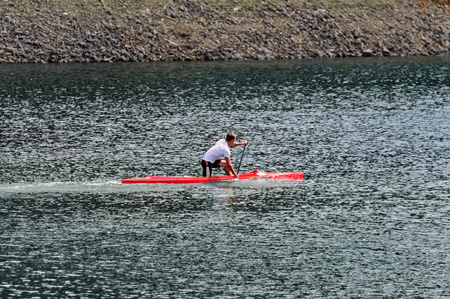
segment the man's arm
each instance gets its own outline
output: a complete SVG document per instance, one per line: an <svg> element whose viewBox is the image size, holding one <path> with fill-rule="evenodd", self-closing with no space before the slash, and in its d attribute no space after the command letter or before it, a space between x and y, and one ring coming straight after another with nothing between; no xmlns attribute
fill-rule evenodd
<svg viewBox="0 0 450 299"><path fill-rule="evenodd" d="M242 142L233 142L232 148L233 147L241 145L247 145L248 143L248 141L246 140Z"/></svg>
<svg viewBox="0 0 450 299"><path fill-rule="evenodd" d="M238 177L238 175L234 169L234 168L231 163L231 158L229 157L225 157L225 161L226 165L225 164L225 169L229 171L231 174L228 174L230 175L232 174L233 175L236 177Z"/></svg>

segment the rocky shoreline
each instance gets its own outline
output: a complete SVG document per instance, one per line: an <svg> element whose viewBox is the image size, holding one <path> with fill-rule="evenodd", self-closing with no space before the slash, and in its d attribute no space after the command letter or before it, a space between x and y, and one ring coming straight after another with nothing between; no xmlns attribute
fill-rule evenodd
<svg viewBox="0 0 450 299"><path fill-rule="evenodd" d="M264 1L250 10L235 3L232 8L218 8L206 0L171 0L158 7L137 7L115 10L100 0L98 10L84 10L80 8L59 8L19 5L15 2L3 0L0 6L0 63L62 63L85 62L133 62L201 60L291 59L325 57L440 55L450 55L450 6L415 0L399 1L372 7L337 7L326 3L316 4L298 1ZM33 1L21 1L25 4Z"/></svg>

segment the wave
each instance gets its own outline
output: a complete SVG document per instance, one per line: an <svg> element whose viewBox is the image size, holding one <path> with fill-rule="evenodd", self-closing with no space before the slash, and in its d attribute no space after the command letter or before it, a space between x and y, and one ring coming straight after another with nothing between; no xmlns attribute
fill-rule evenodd
<svg viewBox="0 0 450 299"><path fill-rule="evenodd" d="M170 187L170 190L184 190L192 188L202 189L207 188L242 188L274 187L285 186L294 186L299 184L299 182L267 179L252 179L254 180L236 181L216 182L200 184L173 184L169 185L165 184L123 184L119 181L113 180L100 182L49 182L27 183L0 184L0 194L5 193L124 193L140 191L157 190L166 190Z"/></svg>
<svg viewBox="0 0 450 299"><path fill-rule="evenodd" d="M0 193L13 192L29 192L34 193L57 192L116 192L120 190L123 186L120 181L110 180L112 181L100 182L49 182L27 183L0 184Z"/></svg>

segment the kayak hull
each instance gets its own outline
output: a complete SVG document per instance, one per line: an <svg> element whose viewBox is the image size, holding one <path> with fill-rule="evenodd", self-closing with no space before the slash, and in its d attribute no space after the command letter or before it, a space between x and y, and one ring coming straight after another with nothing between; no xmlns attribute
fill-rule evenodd
<svg viewBox="0 0 450 299"><path fill-rule="evenodd" d="M182 176L178 177L170 176L147 176L147 177L123 179L121 184L140 184L145 183L150 184L154 183L167 184L185 184L202 183L222 181L226 181L235 179L234 176L223 176L201 177L196 177ZM299 172L263 172L259 170L255 170L250 172L244 173L239 175L239 180L248 179L265 178L272 179L303 180L303 173Z"/></svg>

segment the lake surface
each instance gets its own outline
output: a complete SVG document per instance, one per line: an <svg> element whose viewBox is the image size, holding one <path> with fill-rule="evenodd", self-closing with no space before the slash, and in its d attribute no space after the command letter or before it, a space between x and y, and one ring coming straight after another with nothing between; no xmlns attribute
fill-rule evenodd
<svg viewBox="0 0 450 299"><path fill-rule="evenodd" d="M207 62L139 64L27 65L0 65L0 297L241 298L357 297L450 297L450 57L428 58L384 58L257 62ZM121 185L122 178L156 175L201 175L200 161L203 153L229 131L236 132L239 141L249 140L240 172L258 169L265 171L303 171L306 177L300 182L260 180L189 185ZM231 149L234 166L239 163L243 147Z"/></svg>

